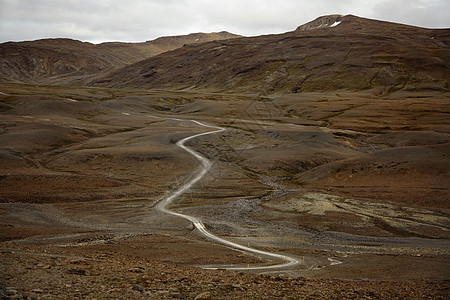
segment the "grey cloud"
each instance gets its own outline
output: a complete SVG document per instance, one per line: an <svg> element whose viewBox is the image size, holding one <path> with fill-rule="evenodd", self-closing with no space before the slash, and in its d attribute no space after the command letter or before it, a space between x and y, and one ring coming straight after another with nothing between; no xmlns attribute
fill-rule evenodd
<svg viewBox="0 0 450 300"><path fill-rule="evenodd" d="M450 21L444 15L450 10L448 0L358 0L339 1L335 0L278 0L229 0L225 1L205 0L95 0L0 0L0 42L11 40L26 40L50 37L67 37L95 42L116 40L127 41L143 41L166 35L175 35L201 31L208 32L225 30L242 35L255 35L284 32L293 30L298 26L322 15L334 13L350 14L428 27L448 27Z"/></svg>
<svg viewBox="0 0 450 300"><path fill-rule="evenodd" d="M384 1L379 1L374 7L373 12L373 16L379 16L381 19L396 22L419 26L448 28L450 24L450 1L446 0L386 0Z"/></svg>

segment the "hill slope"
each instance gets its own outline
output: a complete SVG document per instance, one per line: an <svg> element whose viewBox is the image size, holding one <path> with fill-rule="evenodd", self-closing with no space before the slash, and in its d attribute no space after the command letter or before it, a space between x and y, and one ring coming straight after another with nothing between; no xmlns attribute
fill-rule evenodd
<svg viewBox="0 0 450 300"><path fill-rule="evenodd" d="M0 80L45 84L60 83L65 84L79 81L88 76L125 66L161 53L179 48L185 44L198 43L237 37L239 36L227 32L209 33L211 34L199 33L182 36L164 37L142 43L126 43L114 42L95 44L68 39L47 39L25 42L10 42L0 44Z"/></svg>
<svg viewBox="0 0 450 300"><path fill-rule="evenodd" d="M192 44L134 64L92 81L90 85L115 87L158 88L190 88L249 92L292 92L334 90L342 89L361 90L381 87L382 91L391 92L399 89L412 90L448 90L450 69L450 29L427 29L349 16L332 15L319 18L299 27L295 31L284 34L235 39L199 44Z"/></svg>

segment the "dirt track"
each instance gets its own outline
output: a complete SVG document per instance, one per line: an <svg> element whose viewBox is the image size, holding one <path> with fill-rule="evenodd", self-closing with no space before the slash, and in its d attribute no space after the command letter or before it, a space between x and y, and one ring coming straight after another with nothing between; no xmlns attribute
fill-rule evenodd
<svg viewBox="0 0 450 300"><path fill-rule="evenodd" d="M200 131L184 123L148 118L149 114L182 118L194 118L230 129L215 136L198 138L188 144L214 162L209 174L173 205L172 210L200 217L210 231L234 241L260 249L295 255L305 259L305 264L296 269L269 274L323 278L395 280L449 280L449 253L448 168L448 99L444 96L423 95L433 100L410 106L412 114L401 113L386 126L384 115L377 116L387 110L382 99L378 102L366 95L337 96L312 94L296 100L296 107L289 97L262 101L246 96L180 94L170 95L163 92L136 92L132 97L124 91L18 87L2 85L2 96L1 198L2 249L5 255L4 286L11 285L24 292L45 287L43 293L50 293L68 285L68 293L72 293L95 274L104 275L98 284L133 293L132 286L143 275L167 280L158 275L149 275L152 268L173 268L175 272L195 272L204 276L211 273L199 270L194 266L263 263L259 259L208 242L196 234L189 222L165 215L151 208L163 195L181 185L198 166L198 162L175 146L175 141ZM408 288L418 294L423 283L408 282L405 291L394 284L365 282L359 287L380 297L385 284L392 295L406 296ZM89 259L88 268L74 266L70 263L53 266L48 258L60 256ZM231 273L229 280L262 280L275 287L278 279ZM96 255L110 252L112 271L100 271ZM445 293L446 283L426 286L427 295ZM346 296L338 291L349 284L330 280L331 295ZM151 265L140 272L121 273L122 268L135 268L144 260ZM400 94L397 110L405 110L405 101L419 103ZM164 289L153 281L140 283L146 289ZM57 274L71 274L65 279L58 277L58 288L49 284ZM405 124L415 127L414 134L401 134ZM232 289L241 296L258 288L251 284L250 290ZM43 282L32 280L25 284L27 276L42 278ZM360 113L362 122L349 122ZM311 295L315 280L304 294ZM222 295L215 287L210 293ZM169 279L166 285L177 284ZM124 274L123 281L115 277Z"/></svg>

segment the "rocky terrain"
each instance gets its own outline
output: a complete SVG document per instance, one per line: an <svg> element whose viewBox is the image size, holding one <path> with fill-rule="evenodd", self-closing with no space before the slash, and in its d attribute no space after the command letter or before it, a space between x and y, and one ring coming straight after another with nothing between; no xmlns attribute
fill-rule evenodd
<svg viewBox="0 0 450 300"><path fill-rule="evenodd" d="M445 151L439 155L429 153L448 146L448 120L435 112L447 113L447 97L423 93L420 113L411 124L418 130L405 132L396 130L406 121L402 118L392 119L387 130L383 111L388 101L391 111L403 111L406 100L395 99L395 94L384 100L369 94L304 94L279 96L270 101L255 96L133 90L52 87L2 84L1 208L4 293L53 298L110 296L117 298L164 297L205 298L250 297L321 297L388 298L442 297L448 292L448 183L448 159ZM182 183L198 165L194 159L173 144L182 137L205 129L191 125L190 118L228 128L223 133L195 140L189 144L215 162L208 176L175 203L173 210L200 217L211 231L225 238L261 249L272 250L302 258L305 262L297 268L256 275L235 272L201 270L201 266L222 266L261 264L263 260L209 242L197 234L188 222L158 213L151 208L162 196ZM364 124L349 131L347 125L366 104L372 114L363 113ZM151 116L182 118L177 121ZM408 100L408 94L400 93L399 98ZM344 108L347 114L335 114Z"/></svg>
<svg viewBox="0 0 450 300"><path fill-rule="evenodd" d="M321 17L286 34L180 45L194 36L153 40L161 49L180 48L110 71L137 58L146 46L115 44L94 45L68 40L51 40L2 45L2 80L0 84L0 297L6 299L298 299L447 299L449 294L450 264L449 150L450 146L449 66L448 29L432 30L348 16L333 15ZM168 207L173 211L199 218L211 233L242 245L299 259L302 264L278 269L244 269L253 266L270 266L278 261L224 246L207 238L187 220L162 213L154 205L188 181L201 169L198 160L175 144L183 138L211 130L191 120L225 128L223 132L196 137L185 144L211 161L210 171ZM102 70L104 48L128 49L126 55L118 49ZM65 62L80 69L65 73ZM73 47L81 50L67 56Z"/></svg>
<svg viewBox="0 0 450 300"><path fill-rule="evenodd" d="M255 298L260 299L296 299L300 298L311 299L337 298L344 299L446 299L449 291L449 283L425 281L365 281L295 278L284 276L251 274L221 270L213 271L192 267L166 260L162 257L180 254L180 247L186 247L186 241L174 239L168 236L149 235L129 238L119 244L99 245L84 247L59 247L55 248L44 245L14 247L2 250L2 278L9 283L0 290L0 294L3 299L94 299L110 298L117 299L241 299ZM203 260L222 259L226 254L222 248L219 257L203 252ZM197 249L206 246L190 243L190 249ZM192 252L188 251L187 255L192 256Z"/></svg>
<svg viewBox="0 0 450 300"><path fill-rule="evenodd" d="M150 41L139 43L110 42L97 44L68 39L47 39L23 42L9 42L0 44L0 80L42 84L69 84L80 83L84 79L103 72L113 70L156 55L181 47L186 44L204 42L238 37L240 36L225 32L217 33L198 33L181 36L163 37Z"/></svg>
<svg viewBox="0 0 450 300"><path fill-rule="evenodd" d="M301 26L297 30L283 34L244 38L190 45L123 68L101 78L97 78L90 83L95 86L149 88L208 89L214 91L231 91L265 93L292 93L346 89L357 90L378 89L379 93L389 93L399 90L433 90L446 91L449 87L448 77L450 50L450 29L433 30L349 16L327 16Z"/></svg>

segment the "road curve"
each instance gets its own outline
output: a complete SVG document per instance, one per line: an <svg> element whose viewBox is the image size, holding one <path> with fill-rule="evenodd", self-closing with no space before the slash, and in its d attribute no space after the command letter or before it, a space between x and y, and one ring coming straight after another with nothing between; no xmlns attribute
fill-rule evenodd
<svg viewBox="0 0 450 300"><path fill-rule="evenodd" d="M176 145L189 153L202 163L202 168L196 172L195 176L176 190L172 192L157 203L155 207L159 211L182 218L189 220L201 234L210 239L224 245L250 253L280 261L276 264L265 266L229 267L220 267L221 269L236 270L255 270L278 269L290 268L300 263L301 260L288 256L283 255L260 250L245 246L223 239L209 232L201 220L195 217L175 212L168 209L167 207L171 202L184 193L204 176L211 169L211 162L205 157L186 146L185 145L186 142L201 136L213 134L224 131L225 128L205 124L195 120L187 120L173 119L179 121L188 121L193 122L201 126L214 129L215 130L189 136L178 141ZM205 267L205 269L217 269L217 267Z"/></svg>

